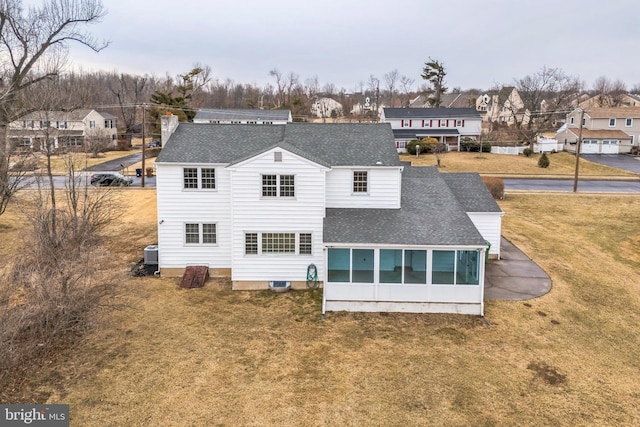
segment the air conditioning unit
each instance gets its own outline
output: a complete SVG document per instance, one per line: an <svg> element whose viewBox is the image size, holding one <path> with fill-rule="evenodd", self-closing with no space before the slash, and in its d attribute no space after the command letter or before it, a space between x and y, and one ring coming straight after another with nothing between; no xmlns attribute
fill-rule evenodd
<svg viewBox="0 0 640 427"><path fill-rule="evenodd" d="M147 265L157 265L158 263L158 246L156 245L148 245L144 250L144 264Z"/></svg>

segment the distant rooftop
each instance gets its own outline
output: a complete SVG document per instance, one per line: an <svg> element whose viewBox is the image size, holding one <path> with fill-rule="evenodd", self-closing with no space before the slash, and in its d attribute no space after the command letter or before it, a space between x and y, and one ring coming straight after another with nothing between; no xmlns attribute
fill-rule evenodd
<svg viewBox="0 0 640 427"><path fill-rule="evenodd" d="M290 121L291 115L290 110L274 110L252 109L199 109L193 121L229 121L234 120L246 122L247 120L252 121Z"/></svg>

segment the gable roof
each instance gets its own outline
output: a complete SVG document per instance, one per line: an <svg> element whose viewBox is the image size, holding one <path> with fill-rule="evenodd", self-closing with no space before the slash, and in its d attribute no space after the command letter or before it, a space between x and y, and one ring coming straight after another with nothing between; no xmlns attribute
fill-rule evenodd
<svg viewBox="0 0 640 427"><path fill-rule="evenodd" d="M402 178L401 209L348 209L328 208L324 223L324 232L323 241L328 244L337 243L390 244L415 245L441 245L486 246L486 242L466 213L465 209L449 186L441 173L434 167L417 167L405 166ZM485 189L487 197L492 198Z"/></svg>
<svg viewBox="0 0 640 427"><path fill-rule="evenodd" d="M629 140L632 138L627 134L620 130L609 129L599 130L592 130L584 128L582 130L582 139L604 139L608 138L617 139ZM577 137L578 137L580 132L578 127L569 127L566 129Z"/></svg>
<svg viewBox="0 0 640 427"><path fill-rule="evenodd" d="M70 111L35 111L28 114L18 119L19 120L33 120L38 121L43 120L54 121L58 120L71 121L81 121L90 113L95 110L89 109L77 109Z"/></svg>
<svg viewBox="0 0 640 427"><path fill-rule="evenodd" d="M600 108L585 108L584 110L587 115L592 118L640 118L640 107L602 107Z"/></svg>
<svg viewBox="0 0 640 427"><path fill-rule="evenodd" d="M199 109L196 114L193 120L240 120L244 121L248 120L255 121L288 121L290 116L290 110L273 110L251 109Z"/></svg>
<svg viewBox="0 0 640 427"><path fill-rule="evenodd" d="M288 123L282 126L269 126L218 124L180 123L174 133L169 139L158 157L155 163L200 163L233 164L251 157L277 146L323 165L338 166L401 166L397 153L390 125L385 123L377 124L362 124L340 123L323 124L305 123Z"/></svg>
<svg viewBox="0 0 640 427"><path fill-rule="evenodd" d="M447 118L468 118L481 120L481 114L474 108L384 108L383 112L386 119L398 119Z"/></svg>

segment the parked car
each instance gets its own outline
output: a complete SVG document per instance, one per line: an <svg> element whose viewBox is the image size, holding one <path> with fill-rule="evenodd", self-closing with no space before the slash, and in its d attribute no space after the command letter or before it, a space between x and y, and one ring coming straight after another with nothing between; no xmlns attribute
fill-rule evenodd
<svg viewBox="0 0 640 427"><path fill-rule="evenodd" d="M94 174L90 177L90 181L91 185L100 186L128 186L133 183L133 179L125 176L117 172L106 172Z"/></svg>
<svg viewBox="0 0 640 427"><path fill-rule="evenodd" d="M161 142L159 141L151 141L147 146L148 148L152 148L161 147Z"/></svg>

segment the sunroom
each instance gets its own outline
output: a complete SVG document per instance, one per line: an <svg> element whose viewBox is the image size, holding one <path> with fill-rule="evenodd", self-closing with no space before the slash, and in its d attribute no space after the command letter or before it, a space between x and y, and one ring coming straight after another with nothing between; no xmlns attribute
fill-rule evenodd
<svg viewBox="0 0 640 427"><path fill-rule="evenodd" d="M324 309L328 311L385 311L457 313L468 314L482 314L483 303L484 261L485 247L463 247L457 248L435 247L366 247L360 245L351 247L328 247L326 251L326 268L324 290Z"/></svg>

